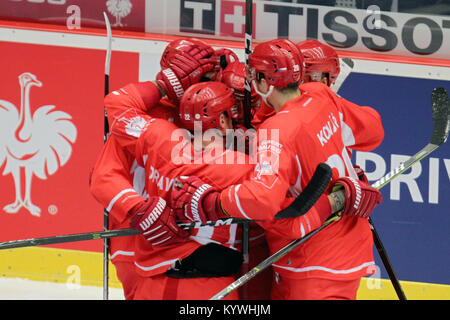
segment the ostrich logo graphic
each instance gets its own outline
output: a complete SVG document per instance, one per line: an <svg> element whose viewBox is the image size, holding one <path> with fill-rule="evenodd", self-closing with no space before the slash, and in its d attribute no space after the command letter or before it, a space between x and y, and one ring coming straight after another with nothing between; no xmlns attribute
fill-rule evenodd
<svg viewBox="0 0 450 320"><path fill-rule="evenodd" d="M14 104L0 99L0 168L4 167L3 175L11 174L14 180L16 197L14 202L3 207L7 213L16 213L23 207L29 211L31 215L39 217L42 210L31 202L31 183L33 175L45 181L48 176L53 174L62 166L66 164L72 154L72 144L76 141L77 129L71 121L71 116L65 112L54 110L55 106L51 105L40 106L32 115L30 111L30 101L29 96L31 87L36 86L41 88L42 84L33 74L26 72L18 76L21 92L20 111ZM24 195L22 198L21 173L24 174Z"/></svg>
<svg viewBox="0 0 450 320"><path fill-rule="evenodd" d="M128 0L108 0L106 3L107 9L110 13L112 15L116 18L116 22L111 26L116 26L123 27L123 25L121 22L121 18L123 18L130 14L132 7L132 3Z"/></svg>

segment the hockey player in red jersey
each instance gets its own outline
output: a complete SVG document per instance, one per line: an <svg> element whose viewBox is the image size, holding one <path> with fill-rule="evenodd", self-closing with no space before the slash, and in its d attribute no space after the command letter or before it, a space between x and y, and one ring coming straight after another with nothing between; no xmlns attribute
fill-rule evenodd
<svg viewBox="0 0 450 320"><path fill-rule="evenodd" d="M148 193L143 184L145 180L143 176L144 169L135 162L134 157L123 151L124 146L129 148L132 139L118 139L118 134L112 134L109 138L102 155L97 163L92 179L91 191L98 200L110 209L112 228L122 228L127 227L131 217L131 211L146 209L150 212L156 208L161 208L159 202L143 202ZM133 262L138 260L134 243L134 237L115 238L111 246L113 262L116 266L119 278L124 285L125 294L129 299L162 298L178 298L183 297L183 293L190 292L189 298L198 298L189 289L180 290L180 296L168 286L168 291L160 290L154 290L152 295L145 295L149 293L140 286L140 290L136 292L137 284L142 284L142 275L135 276L134 267L146 276L153 275L165 282L168 278L163 275L165 270L171 266L163 264L162 268L147 272L148 266ZM148 112L152 114L157 110L163 111L167 109L171 111L175 109L169 102L159 101L161 93L155 83L147 82L145 83L131 84L113 92L105 99L105 105L111 122L124 117L124 111L136 111L138 116L132 117L128 123L129 128L143 128L147 122L143 121ZM174 231L172 239L162 238L166 245L169 241L183 241L186 234L174 227L173 229L166 229L167 233ZM268 289L260 286L249 298L256 299L262 299L267 298ZM256 238L251 243L253 252L258 249L259 244L264 242L263 234L253 234ZM163 249L160 251L154 250L153 256L159 256L163 259L170 256L169 251ZM184 256L188 253L194 241L189 241L190 247L179 247L177 252L182 251ZM168 46L169 53L163 55L162 62L170 56L174 61L173 47ZM225 279L221 279L214 288L219 289L227 284ZM214 292L203 291L200 298L210 298ZM154 177L160 186L164 183L164 179L155 178L160 175L158 170ZM211 232L212 228L204 228L200 234L205 233ZM130 185L129 178L130 173L134 175L132 179L135 185ZM240 176L247 171L240 165ZM173 118L173 114L169 114L166 119ZM178 117L175 117L175 122L180 126L180 122L176 121ZM125 167L132 167L129 173ZM169 219L171 213L168 213L166 223ZM267 253L263 253L261 257L265 257ZM127 121L126 116L122 121ZM166 133L169 138L171 133ZM151 253L146 258L150 259ZM153 153L159 153L158 149ZM213 283L213 279L207 281ZM228 51L223 54L229 55ZM161 274L160 278L155 276ZM172 283L176 281L167 281ZM140 191L139 195L136 191Z"/></svg>
<svg viewBox="0 0 450 320"><path fill-rule="evenodd" d="M306 40L296 44L297 47L300 51L303 57L305 65L305 69L303 78L303 82L306 83L314 81L317 82L321 82L330 87L336 80L340 72L340 65L339 58L335 50L329 46L316 40Z"/></svg>
<svg viewBox="0 0 450 320"><path fill-rule="evenodd" d="M214 147L195 149L188 140L178 139L184 137L185 131L166 121L148 117L143 110L129 108L115 119L111 127L112 135L117 137L130 153L136 152L136 157L140 165L145 166L147 183L146 190L149 195L157 195L167 198L176 177L182 174L194 174L206 177L213 177L211 183L218 188L223 188L232 183L237 183L252 168L248 160L236 166L237 154L223 147L223 128L231 129L231 118L235 105L233 93L226 85L218 82L208 82L194 85L187 90L181 101L180 110L183 127L194 130L194 119L201 122L203 130L214 129L210 132L214 138ZM151 197L146 201L129 210L129 214L132 219L131 226L141 231L144 236L136 239L135 263L140 277L134 297L140 299L207 299L234 280L229 273L230 265L236 265L236 251L225 247L238 247L236 240L238 226L205 227L195 231L188 239L185 233L176 226L172 215L160 198ZM120 93L110 98L117 99L118 95L122 100L119 105L127 105L135 99L129 94L125 94ZM259 239L252 240L250 244L253 250L257 248L264 234L255 234ZM264 297L264 292L255 292L254 298ZM223 246L211 245L211 242L220 243ZM153 91L157 94L158 90L155 84ZM238 299L235 293L230 299ZM155 220L156 208L159 217ZM201 164L196 164L199 159ZM232 164L228 164L231 158Z"/></svg>
<svg viewBox="0 0 450 320"><path fill-rule="evenodd" d="M340 72L340 64L338 56L334 49L316 40L306 40L296 44L303 57L305 70L302 80L300 82L300 91L302 87L301 84L313 81L319 81L330 87L336 80ZM261 109L254 116L252 122L258 124L262 122L276 113L272 107L262 103Z"/></svg>
<svg viewBox="0 0 450 320"><path fill-rule="evenodd" d="M358 180L345 148L366 151L372 150L380 144L385 134L378 113L372 108L358 106L337 96L326 86L320 83L311 83L300 93L299 86L303 73L302 56L293 42L283 39L277 39L257 45L250 57L250 65L255 88L266 104L273 107L277 113L265 121L258 129L257 135L265 133L267 139L258 138L258 161L251 176L240 184L231 186L220 192L210 188L202 193L204 182L194 176L182 180L185 184L177 191L173 192L175 207L188 212L193 205L198 206L201 218L231 216L252 219L269 219L286 206L285 199L299 194L310 179L319 162L327 162L333 169L333 183L344 186L346 196L341 220L322 231L303 245L295 249L273 265L276 275L272 290L272 299L355 299L361 277L374 272L373 254L366 249L373 246L367 219L377 204L381 202L381 193L367 183ZM272 254L292 240L287 234L283 237L284 219L265 231ZM319 207L316 214L298 224L296 237L301 237L318 227L324 220L326 207Z"/></svg>
<svg viewBox="0 0 450 320"><path fill-rule="evenodd" d="M145 169L138 165L134 157L124 151L122 146L115 136L109 136L99 156L92 174L90 188L93 195L109 212L109 229L129 228L129 219L128 211L147 197L145 189ZM150 82L145 82L130 84L110 94L109 98L105 102L108 118L110 123L128 107L140 108L152 117L165 119L179 125L178 98L171 84L177 85L176 78L164 85L161 75L159 83L166 87L167 93L162 91L154 92L155 84ZM206 73L216 68L216 63L208 58L214 55L214 50L200 40L190 39L177 39L168 44L161 58L161 66L162 70L173 68L179 77L186 89L189 84L200 80ZM110 247L111 260L115 267L118 277L122 284L126 299L133 299L138 276L135 270L134 260L135 248L135 236L111 238ZM122 95L127 94L134 99L127 105L110 98ZM184 62L191 56L195 57L196 65L191 62L184 66L178 62L181 54ZM177 66L170 65L173 60L178 60ZM197 74L189 79L189 74Z"/></svg>
<svg viewBox="0 0 450 320"><path fill-rule="evenodd" d="M300 85L300 90L310 90L313 88L306 83L313 82L320 82L331 88L337 79L340 73L340 63L338 54L332 47L316 40L306 40L296 44L302 55L304 60L305 70L303 78L303 82L307 85ZM358 178L367 180L364 172L358 165L354 165L355 170ZM351 148L347 148L350 158L352 153Z"/></svg>

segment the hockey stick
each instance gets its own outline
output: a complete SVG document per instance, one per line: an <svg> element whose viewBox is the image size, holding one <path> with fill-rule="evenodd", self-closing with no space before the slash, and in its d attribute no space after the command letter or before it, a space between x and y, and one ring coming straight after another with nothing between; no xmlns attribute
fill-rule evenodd
<svg viewBox="0 0 450 320"><path fill-rule="evenodd" d="M129 228L125 229L117 229L94 232L83 233L48 237L37 238L9 241L0 243L0 250L5 249L21 248L22 247L47 245L70 242L76 242L81 241L102 239L104 240L115 237L138 235L140 234L137 230ZM240 218L229 218L227 219L222 219L215 221L209 221L202 224L201 222L183 223L177 224L180 228L185 230L194 229L207 226L211 226L214 227L242 223L256 222L259 220L251 220Z"/></svg>
<svg viewBox="0 0 450 320"><path fill-rule="evenodd" d="M253 18L253 0L246 0L245 17L245 64L246 70L244 92L244 124L246 128L251 128L251 118L252 120L251 111L251 83L249 79L249 71L248 73L249 65L249 58L252 52L252 44L253 24L252 26Z"/></svg>
<svg viewBox="0 0 450 320"><path fill-rule="evenodd" d="M109 94L109 80L110 70L111 52L112 32L110 23L106 13L104 11L103 13L104 17L107 31L107 46L105 62L104 89L104 94L105 96ZM104 141L108 140L107 139L107 136L109 132L109 125L107 117L106 110L104 110Z"/></svg>
<svg viewBox="0 0 450 320"><path fill-rule="evenodd" d="M140 233L134 229L116 229L112 230L66 235L40 238L17 240L9 241L0 243L0 249L8 249L32 246L47 245L52 244L90 240L106 239L115 237L136 235ZM295 207L298 216L306 213L319 198L328 185L331 179L331 170L329 166L325 164L320 164L316 170L310 182L306 187L303 193L302 201L295 201L290 205ZM233 223L254 222L258 220L249 220L241 218L228 218L220 220L208 222L204 224L197 222L179 224L180 227L184 229L198 228L202 226L215 226L228 225Z"/></svg>
<svg viewBox="0 0 450 320"><path fill-rule="evenodd" d="M448 137L450 125L450 104L447 92L442 88L437 88L432 91L431 98L432 104L433 132L431 140L426 146L413 156L409 158L373 184L372 187L380 189L390 182L396 177L407 170L413 165L428 155L446 141ZM275 253L264 260L259 264L251 269L248 273L242 276L211 298L211 300L218 300L222 299L241 286L250 280L262 271L277 261L295 248L309 239L332 223L339 220L339 216L334 214L320 227L302 238L293 241ZM400 299L406 299L406 297L401 289L397 280L395 288ZM394 272L390 264L386 254L384 248L380 248L379 252L384 252L384 257L387 261L382 262L391 269L387 272ZM370 223L372 228L374 224ZM381 240L378 244L375 245L381 244Z"/></svg>
<svg viewBox="0 0 450 320"><path fill-rule="evenodd" d="M447 140L450 126L450 104L447 92L442 88L437 88L432 91L431 97L433 124L433 132L430 142L421 150L413 156L408 159L397 168L390 172L371 186L379 189L388 183L397 176L411 167L415 163L427 156ZM373 234L375 246L378 252L399 299L402 300L406 300L406 296L395 273L385 248L373 223L372 219L369 217L369 223Z"/></svg>
<svg viewBox="0 0 450 320"><path fill-rule="evenodd" d="M330 224L340 219L340 216L336 215L332 215L327 221L318 228L309 233L303 237L299 239L293 241L275 253L264 260L256 266L254 267L247 273L242 276L225 288L209 299L212 300L220 300L224 298L237 289L246 283L262 271L283 257L297 247L308 240L313 236L319 232L324 229Z"/></svg>
<svg viewBox="0 0 450 320"><path fill-rule="evenodd" d="M404 293L400 283L397 277L388 257L387 252L375 227L371 218L369 218L369 225L372 232L373 237L375 246L379 254L381 259L399 299L400 300L406 300L406 297ZM341 58L340 61L340 71L339 76L335 82L335 83L331 85L331 88L336 94L346 79L351 73L354 66L354 62L349 58Z"/></svg>
<svg viewBox="0 0 450 320"><path fill-rule="evenodd" d="M107 14L103 12L106 27L107 31L107 46L105 62L104 89L104 94L105 96L109 94L109 77L110 71L111 49L112 35L111 26ZM103 244L103 300L109 300L109 239L105 238ZM109 125L107 116L106 109L104 109L104 142L106 142L109 131ZM109 227L109 215L108 211L104 208L104 231L107 231Z"/></svg>
<svg viewBox="0 0 450 320"><path fill-rule="evenodd" d="M118 229L84 233L39 238L9 241L0 243L0 250L5 249L9 249L33 246L47 245L70 242L74 242L90 240L107 239L115 237L129 236L141 234L137 230L129 228L130 229ZM180 223L179 227L185 230L198 228L206 226L213 226L213 227L233 224L247 222L255 222L258 220L249 220L241 218L230 218L226 219L222 219L215 221L209 221L203 224L199 222L185 223Z"/></svg>
<svg viewBox="0 0 450 320"><path fill-rule="evenodd" d="M392 284L400 300L406 300L406 297L403 291L399 281L396 275L388 257L387 252L375 227L371 218L369 218L369 223L373 236L375 246L380 256L384 266L388 274ZM340 71L339 76L335 83L331 85L331 89L336 93L338 92L341 86L352 71L354 66L354 62L349 58L341 58L340 61Z"/></svg>
<svg viewBox="0 0 450 320"><path fill-rule="evenodd" d="M275 253L264 260L245 274L209 299L212 300L219 300L224 298L237 289L244 285L250 280L262 271L283 257L295 248L306 241L325 228L331 223L340 219L340 215L334 214L327 219L321 226L299 239L293 241ZM302 214L295 215L296 209L302 210L298 212L306 213L302 207L303 206L310 209L314 205L315 201L311 203L309 200L311 196L307 196L313 194L316 199L316 201L325 190L327 188L328 184L317 185L318 181L313 177L320 172L320 174L327 177L331 182L332 170L327 164L321 163L318 166L311 180L299 196L292 202L290 206L278 213L275 217L275 219L291 218Z"/></svg>
<svg viewBox="0 0 450 320"><path fill-rule="evenodd" d="M249 80L249 74L248 70L249 66L249 57L252 52L252 41L253 27L252 23L253 17L253 7L252 9L253 1L251 0L246 0L245 15L245 35L244 39L245 43L245 62L246 70L244 92L244 102L243 106L244 110L244 126L247 128L251 128L251 83ZM249 223L242 223L242 247L243 261L241 269L242 274L248 273L249 267L249 230L250 228ZM248 291L246 286L241 289L241 300L248 300Z"/></svg>

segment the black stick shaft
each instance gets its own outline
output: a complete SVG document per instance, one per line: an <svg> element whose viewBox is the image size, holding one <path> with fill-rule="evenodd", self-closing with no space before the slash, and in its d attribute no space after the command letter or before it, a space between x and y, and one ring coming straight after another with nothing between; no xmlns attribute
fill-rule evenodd
<svg viewBox="0 0 450 320"><path fill-rule="evenodd" d="M398 279L388 256L385 248L379 236L377 231L374 226L372 221L369 217L369 222L372 232L374 240L374 243L389 277L399 299L400 300L407 300L406 296Z"/></svg>
<svg viewBox="0 0 450 320"><path fill-rule="evenodd" d="M9 241L0 243L0 249L7 249L30 246L45 245L58 243L80 241L87 240L106 239L114 237L133 235L139 234L135 229L118 229L116 230L106 230L102 232L96 232L68 235L64 235L52 237L29 239ZM311 185L315 186L319 189L323 191L330 181L331 177L331 170L326 164L320 164L317 168L310 182L305 188L305 191ZM179 224L180 228L185 229L198 228L204 226L215 226L228 225L234 223L244 223L255 222L258 220L250 220L232 217L215 221L212 221L202 224L198 222ZM298 215L302 215L310 209L314 203L311 199L303 195L302 198L306 205L294 201L293 204L295 205ZM309 197L313 197L317 200L321 194L311 192Z"/></svg>
<svg viewBox="0 0 450 320"><path fill-rule="evenodd" d="M249 66L249 57L252 51L252 38L253 28L252 24L253 16L253 0L246 0L245 23L245 61L247 71ZM247 128L251 128L251 122L252 118L251 113L251 84L248 77L248 72L246 72L245 81L244 104L244 126ZM249 237L250 227L248 223L244 223L242 226L242 252L244 260L242 266L241 270L242 274L248 273L249 268ZM248 299L248 290L247 286L243 286L241 293L241 299L246 300Z"/></svg>
<svg viewBox="0 0 450 320"><path fill-rule="evenodd" d="M253 19L253 0L246 0L245 26L245 63L247 72L249 67L249 57L252 52L252 41L253 27L252 23ZM249 74L250 73L246 72L245 81L244 104L244 124L246 128L251 128L251 122L252 118L251 113L251 83L249 79Z"/></svg>

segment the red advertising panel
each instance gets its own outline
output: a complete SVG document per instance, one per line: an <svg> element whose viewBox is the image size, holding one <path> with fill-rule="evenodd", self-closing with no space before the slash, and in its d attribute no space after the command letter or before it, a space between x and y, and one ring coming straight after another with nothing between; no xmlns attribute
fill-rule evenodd
<svg viewBox="0 0 450 320"><path fill-rule="evenodd" d="M244 38L245 32L245 15L246 3L241 1L221 1L220 36L227 37ZM256 15L254 13L252 17L253 30L255 30L255 19ZM252 3L253 12L255 12L256 5ZM253 33L251 37L255 38L255 33Z"/></svg>
<svg viewBox="0 0 450 320"><path fill-rule="evenodd" d="M144 31L145 27L145 0L103 0L105 1L91 0L2 0L0 3L0 19L46 23L65 25L70 29L79 29L83 27L104 27L104 21L103 12L107 13L111 22L112 27L132 31Z"/></svg>
<svg viewBox="0 0 450 320"><path fill-rule="evenodd" d="M0 241L5 241L103 230L103 209L89 193L89 175L103 144L103 108L105 51L99 50L0 42L0 63L2 72L0 90ZM135 53L112 52L110 90L138 80L139 55ZM101 249L101 241L86 241L58 245L55 247L96 251Z"/></svg>

